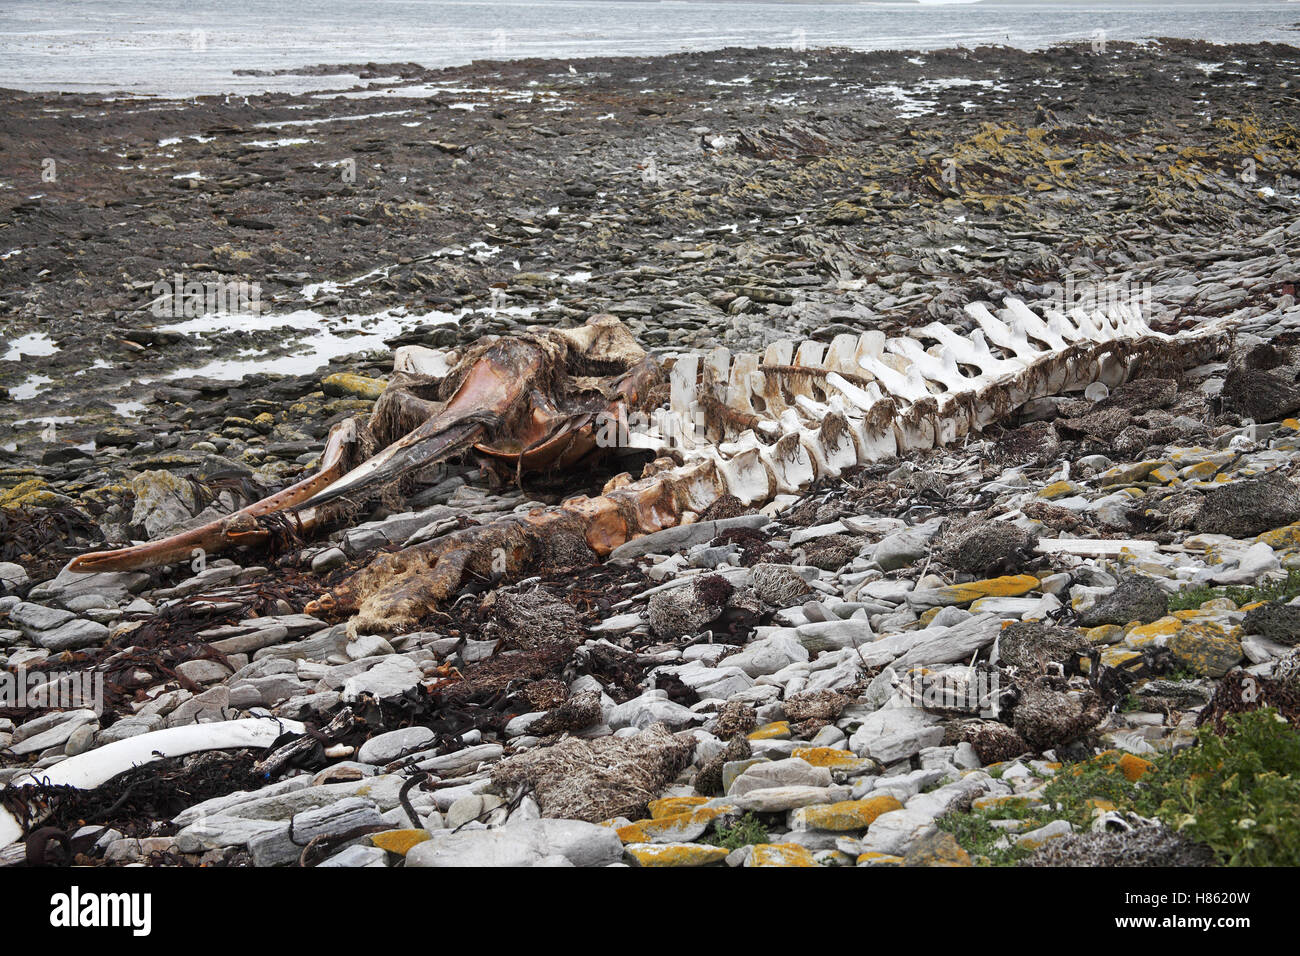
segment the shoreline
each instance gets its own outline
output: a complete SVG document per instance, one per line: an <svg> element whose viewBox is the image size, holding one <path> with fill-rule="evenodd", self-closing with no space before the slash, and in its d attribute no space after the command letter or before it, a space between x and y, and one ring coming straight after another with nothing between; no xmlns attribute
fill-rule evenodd
<svg viewBox="0 0 1300 956"><path fill-rule="evenodd" d="M855 262L828 286L805 273L782 294L810 302L802 333L833 324L835 312L865 308L887 327L907 310L877 303L905 284L949 300L978 291L970 270L1003 260L1000 228L1043 233L1027 241L1046 261L1031 269L1023 249L1006 288L1021 282L1144 281L1112 266L1070 268L1041 230L1057 222L1105 236L1114 229L1144 232L1128 203L1149 204L1161 216L1159 249L1176 251L1181 221L1203 196L1227 218L1285 215L1297 190L1284 164L1250 185L1231 175L1238 133L1214 126L1214 117L1282 119L1297 96L1283 87L1256 105L1255 72L1283 79L1300 52L1267 46L1222 48L1186 43L1158 51L1120 45L1099 60L1083 45L1047 57L1003 48L926 54L762 51L575 62L529 61L425 71L408 64L368 68L389 90L341 89L335 96L270 94L241 101L108 101L101 97L23 94L7 103L0 212L8 222L0 267L8 325L3 353L29 351L22 362L0 362L0 385L16 397L0 405L0 421L83 414L97 427L131 425L108 404L149 400L122 372L142 360L155 380L252 350L285 356L293 341L271 330L272 317L311 309L327 320L404 309L440 325L468 312L467 339L512 317L491 315L492 304L539 312L543 322L597 306L588 272L623 271L611 240L705 283L743 284L744 263L717 268L731 253L714 228L786 234L773 245L790 256L791 238L815 224L855 245L873 229L895 248L902 270L882 286L869 278L879 267ZM150 309L149 289L180 274L186 282L257 285L262 319L239 318L239 333L184 334ZM793 161L780 143L760 144L778 158L753 160L732 145L738 131L788 124L809 128L822 155ZM1154 130L1145 130L1146 94L1125 85L1141 76L1177 91ZM812 176L799 190L821 200L815 218L779 198L771 173ZM620 227L621 217L647 213L667 256ZM1119 151L1131 134L1142 137L1155 182L1147 182ZM679 308L685 317L728 323L738 314L705 301ZM946 183L944 161L968 152L975 183ZM987 119L1018 142L1004 155L979 132ZM1140 262L1147 244L1116 235L1122 255ZM472 222L457 209L466 188L483 214ZM1055 144L1030 141L1046 110ZM1165 161L1170 148L1208 151L1182 164ZM750 179L753 202L729 193L735 176ZM595 242L581 224L590 209L603 216ZM65 421L78 445L92 439L94 428ZM1211 51L1243 65L1205 71ZM553 272L553 279L516 283L514 262L522 273ZM754 305L741 316L781 312L780 302ZM1094 169L1072 176L1071 165L1088 153ZM47 423L34 423L13 437L29 442ZM1102 112L1115 97L1132 97L1122 112ZM933 250L935 260L919 270L915 250ZM108 368L85 368L86 345ZM742 328L728 333L741 344L759 339ZM565 155L571 141L595 162ZM651 159L664 185L645 182ZM391 336L397 317L372 323ZM1176 318L1177 303L1156 303ZM853 282L878 291L857 296Z"/></svg>

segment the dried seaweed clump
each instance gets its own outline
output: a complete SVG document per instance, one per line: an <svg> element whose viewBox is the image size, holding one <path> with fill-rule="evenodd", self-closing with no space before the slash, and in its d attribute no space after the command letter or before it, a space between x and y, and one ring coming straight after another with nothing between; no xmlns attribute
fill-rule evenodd
<svg viewBox="0 0 1300 956"><path fill-rule="evenodd" d="M738 734L731 739L722 752L706 762L696 775L694 785L696 792L705 796L715 796L722 792L722 773L725 763L749 759L752 754L752 747L744 735Z"/></svg>
<svg viewBox="0 0 1300 956"><path fill-rule="evenodd" d="M808 582L788 565L761 563L753 566L751 574L751 585L755 594L764 604L778 608L786 608L792 606L810 592Z"/></svg>
<svg viewBox="0 0 1300 956"><path fill-rule="evenodd" d="M754 507L744 504L735 495L725 494L718 497L700 513L698 520L702 522L706 521L721 520L740 516L760 513Z"/></svg>
<svg viewBox="0 0 1300 956"><path fill-rule="evenodd" d="M1068 664L1077 652L1087 651L1089 644L1078 630L1032 622L1014 622L1003 629L998 638L999 661L1002 665L1015 668L1026 676L1036 676L1044 672L1048 663Z"/></svg>
<svg viewBox="0 0 1300 956"><path fill-rule="evenodd" d="M637 735L626 737L604 737L589 741L567 737L554 745L517 754L499 763L491 774L494 787L505 790L521 786L530 789L545 817L581 820L594 823L621 816L635 819L645 815L647 802L657 797L676 777L689 760L696 742L690 734L672 734L665 725L656 723Z"/></svg>
<svg viewBox="0 0 1300 956"><path fill-rule="evenodd" d="M1106 715L1106 708L1100 697L1090 689L1069 691L1053 687L1050 678L1042 678L1024 687L1014 713L1014 729L1034 750L1040 752L1047 749L1068 744L1088 734Z"/></svg>
<svg viewBox="0 0 1300 956"><path fill-rule="evenodd" d="M1120 832L1095 832L1073 835L1048 841L1019 865L1032 867L1197 867L1218 865L1215 856L1210 848L1162 826L1148 826Z"/></svg>
<svg viewBox="0 0 1300 956"><path fill-rule="evenodd" d="M983 520L978 518L966 518L946 522L935 539L934 550L940 561L952 568L981 576L1000 574L1010 570L1023 568L1032 558L1037 536L1008 522Z"/></svg>
<svg viewBox="0 0 1300 956"><path fill-rule="evenodd" d="M819 690L806 692L793 695L785 701L783 706L787 719L792 722L792 728L802 736L810 736L836 719L849 703L849 698L830 690Z"/></svg>
<svg viewBox="0 0 1300 956"><path fill-rule="evenodd" d="M970 743L981 763L987 765L1012 760L1028 752L1030 748L1023 738L1012 728L1004 724L993 722L979 722L967 726L961 734L961 740Z"/></svg>
<svg viewBox="0 0 1300 956"><path fill-rule="evenodd" d="M1271 343L1263 343L1240 355L1233 356L1232 367L1225 378L1220 398L1226 411L1261 422L1274 421L1285 417L1300 407L1300 387L1296 383L1300 368L1297 363L1296 350L1280 348Z"/></svg>
<svg viewBox="0 0 1300 956"><path fill-rule="evenodd" d="M1276 665L1273 679L1253 675L1240 669L1228 673L1215 685L1210 703L1202 709L1197 719L1198 727L1209 723L1220 735L1226 731L1225 719L1230 716L1264 708L1273 708L1285 719L1293 724L1300 724L1300 681L1296 680L1297 663L1294 652Z"/></svg>
<svg viewBox="0 0 1300 956"><path fill-rule="evenodd" d="M1200 532L1222 534L1240 538L1252 536L1300 520L1300 487L1281 474L1271 473L1260 477L1236 481L1216 487L1207 493L1194 522L1194 529Z"/></svg>
<svg viewBox="0 0 1300 956"><path fill-rule="evenodd" d="M738 700L727 702L720 707L711 732L720 739L730 739L738 734L744 735L754 730L757 725L757 716L755 710L750 704Z"/></svg>
<svg viewBox="0 0 1300 956"><path fill-rule="evenodd" d="M564 732L576 732L599 723L603 717L600 692L593 690L580 693L564 701L529 726L529 733L538 736L544 736Z"/></svg>
<svg viewBox="0 0 1300 956"><path fill-rule="evenodd" d="M822 570L837 571L858 556L861 549L861 540L851 535L833 534L813 540L804 546L805 562Z"/></svg>
<svg viewBox="0 0 1300 956"><path fill-rule="evenodd" d="M545 591L538 589L524 593L498 592L489 600L493 602L489 608L491 619L484 627L484 636L488 639L501 639L507 648L524 649L555 643L578 643L586 637L578 622L575 609L567 602Z"/></svg>
<svg viewBox="0 0 1300 956"><path fill-rule="evenodd" d="M652 595L648 605L649 622L656 636L663 638L675 638L694 634L721 614L733 591L732 586L721 575L708 575L693 579L689 584Z"/></svg>
<svg viewBox="0 0 1300 956"><path fill-rule="evenodd" d="M1168 593L1149 577L1135 574L1123 579L1113 591L1079 614L1078 625L1083 628L1090 628L1109 624L1124 625L1136 620L1142 623L1150 623L1168 614Z"/></svg>

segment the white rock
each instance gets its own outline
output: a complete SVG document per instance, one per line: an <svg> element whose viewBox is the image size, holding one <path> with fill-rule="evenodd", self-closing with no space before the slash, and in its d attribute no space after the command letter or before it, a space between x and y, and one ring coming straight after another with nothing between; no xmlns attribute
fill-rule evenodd
<svg viewBox="0 0 1300 956"><path fill-rule="evenodd" d="M480 764L500 759L505 750L500 744L481 744L448 754L437 756L417 762L415 766L419 769L428 771L442 777L449 777L477 769Z"/></svg>
<svg viewBox="0 0 1300 956"><path fill-rule="evenodd" d="M944 733L939 717L917 708L900 704L896 706L892 703L868 716L850 738L850 749L859 756L870 756L886 764L912 756L926 747L937 745L942 741Z"/></svg>
<svg viewBox="0 0 1300 956"><path fill-rule="evenodd" d="M413 726L377 735L363 743L357 755L358 761L371 764L385 764L401 756L426 746L436 740L436 734L427 727Z"/></svg>
<svg viewBox="0 0 1300 956"><path fill-rule="evenodd" d="M1043 826L1027 832L1019 834L1014 838L1019 845L1038 846L1050 840L1072 835L1073 831L1072 825L1067 820L1055 820Z"/></svg>
<svg viewBox="0 0 1300 956"><path fill-rule="evenodd" d="M382 659L373 667L361 674L349 678L344 684L342 690L342 699L346 702L355 702L363 692L381 699L399 695L417 686L423 676L420 668L415 662L404 656L391 656Z"/></svg>
<svg viewBox="0 0 1300 956"><path fill-rule="evenodd" d="M382 849L374 846L352 845L337 853L317 865L317 868L354 868L367 867L374 868L387 866L387 853Z"/></svg>
<svg viewBox="0 0 1300 956"><path fill-rule="evenodd" d="M728 797L738 797L755 790L785 787L830 787L833 782L831 772L827 767L815 767L799 757L755 763L735 778L727 792Z"/></svg>
<svg viewBox="0 0 1300 956"><path fill-rule="evenodd" d="M463 830L456 832L445 830L435 832L430 839L415 846L406 855L406 867L531 867L547 855L531 835L519 833L513 829L496 830Z"/></svg>
<svg viewBox="0 0 1300 956"><path fill-rule="evenodd" d="M671 727L680 727L693 722L697 722L701 718L688 708L668 700L664 692L657 690L648 690L638 697L618 705L612 710L606 720L613 729L633 728L642 730L657 722L662 722Z"/></svg>
<svg viewBox="0 0 1300 956"><path fill-rule="evenodd" d="M794 786L757 789L735 797L729 796L711 801L710 805L732 805L743 811L766 813L782 812L808 805L832 803L848 799L851 793L850 788L839 786L821 787Z"/></svg>
<svg viewBox="0 0 1300 956"><path fill-rule="evenodd" d="M773 636L750 642L741 652L726 659L728 665L739 668L752 678L774 673L792 664L808 661L809 651L797 640L792 637Z"/></svg>

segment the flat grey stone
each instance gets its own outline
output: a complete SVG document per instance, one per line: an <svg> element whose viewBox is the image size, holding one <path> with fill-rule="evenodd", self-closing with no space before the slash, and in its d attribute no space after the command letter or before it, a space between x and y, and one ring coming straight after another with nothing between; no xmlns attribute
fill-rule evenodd
<svg viewBox="0 0 1300 956"><path fill-rule="evenodd" d="M426 746L436 740L436 734L428 728L416 726L392 731L375 736L366 741L358 751L357 759L367 764L386 764L397 758Z"/></svg>
<svg viewBox="0 0 1300 956"><path fill-rule="evenodd" d="M100 594L117 603L147 587L151 576L144 572L102 572L90 574L83 574L69 571L65 568L52 580L35 586L28 596L30 601L43 601L48 599L61 600L88 593Z"/></svg>
<svg viewBox="0 0 1300 956"><path fill-rule="evenodd" d="M354 702L364 693L380 698L397 696L417 686L423 677L422 669L412 660L404 656L392 656L383 659L364 673L348 679L342 687L342 699L346 702Z"/></svg>
<svg viewBox="0 0 1300 956"><path fill-rule="evenodd" d="M575 820L542 818L509 827L508 832L531 835L546 847L549 854L562 856L572 865L580 867L607 866L620 861L623 856L623 843L612 828Z"/></svg>
<svg viewBox="0 0 1300 956"><path fill-rule="evenodd" d="M774 635L749 642L740 653L727 658L725 663L732 667L738 667L752 678L774 673L793 663L807 661L809 657L809 651L800 641L793 637Z"/></svg>
<svg viewBox="0 0 1300 956"><path fill-rule="evenodd" d="M443 505L437 505L423 511L399 513L378 521L364 523L351 528L344 535L342 548L349 553L358 554L391 544L403 543L411 536L431 523L457 515L457 510Z"/></svg>
<svg viewBox="0 0 1300 956"><path fill-rule="evenodd" d="M52 630L75 618L75 614L70 611L47 607L43 605L29 602L22 602L9 609L9 620L17 625L28 637L34 638L42 632Z"/></svg>
<svg viewBox="0 0 1300 956"><path fill-rule="evenodd" d="M100 623L84 619L73 619L53 629L35 633L32 637L37 644L53 652L76 649L101 643L107 639L110 632L108 627Z"/></svg>
<svg viewBox="0 0 1300 956"><path fill-rule="evenodd" d="M254 660L261 660L267 658L281 658L295 660L311 660L324 661L334 654L343 654L350 640L346 630L346 624L339 624L324 629L306 638L288 643L262 647L254 653Z"/></svg>
<svg viewBox="0 0 1300 956"><path fill-rule="evenodd" d="M41 736L54 729L68 725L68 734L76 724L96 720L96 713L88 708L75 710L51 712L18 725L13 732L13 743L17 745L33 738ZM62 739L66 741L66 734Z"/></svg>
<svg viewBox="0 0 1300 956"><path fill-rule="evenodd" d="M533 865L547 855L534 834L520 833L513 829L491 830L436 831L431 839L414 846L406 855L406 867L525 867Z"/></svg>
<svg viewBox="0 0 1300 956"><path fill-rule="evenodd" d="M163 725L163 717L156 715L128 715L116 721L110 726L99 731L95 737L95 746L101 746L158 729Z"/></svg>
<svg viewBox="0 0 1300 956"><path fill-rule="evenodd" d="M311 566L313 573L321 574L342 566L348 560L344 550L337 548L332 548L319 553L312 559Z"/></svg>
<svg viewBox="0 0 1300 956"><path fill-rule="evenodd" d="M12 562L0 562L0 590L15 590L27 583L30 579L25 569L21 566Z"/></svg>
<svg viewBox="0 0 1300 956"><path fill-rule="evenodd" d="M742 811L762 813L772 813L788 811L799 807L838 802L849 798L851 791L849 787L835 786L825 787L793 786L757 789L735 797L727 796L712 802L723 805L732 805Z"/></svg>
<svg viewBox="0 0 1300 956"><path fill-rule="evenodd" d="M316 868L336 868L387 867L387 852L378 847L353 844L318 864Z"/></svg>
<svg viewBox="0 0 1300 956"><path fill-rule="evenodd" d="M799 757L756 763L737 776L727 791L728 796L741 796L751 791L770 788L799 786L814 787L827 787L833 784L831 771L825 767L815 767Z"/></svg>
<svg viewBox="0 0 1300 956"><path fill-rule="evenodd" d="M615 560L635 558L650 553L668 553L688 548L694 545L710 541L726 530L738 528L760 528L771 523L771 519L761 514L757 514L675 526L634 539L612 550L608 560Z"/></svg>
<svg viewBox="0 0 1300 956"><path fill-rule="evenodd" d="M657 722L662 722L671 727L680 727L700 720L700 716L688 708L667 699L662 691L650 690L638 697L618 705L612 710L607 718L609 725L616 730L631 727L642 730Z"/></svg>
<svg viewBox="0 0 1300 956"><path fill-rule="evenodd" d="M176 666L176 672L197 684L213 683L224 679L230 676L231 672L229 668L217 661L199 658L182 662Z"/></svg>
<svg viewBox="0 0 1300 956"><path fill-rule="evenodd" d="M928 551L930 537L910 529L889 534L879 542L872 553L873 560L885 571L890 571L907 566L924 557Z"/></svg>
<svg viewBox="0 0 1300 956"><path fill-rule="evenodd" d="M184 827L206 816L218 815L236 805L308 788L311 784L309 778L301 776L287 778L255 791L238 791L201 802L190 807L173 817L172 822L180 827Z"/></svg>
<svg viewBox="0 0 1300 956"><path fill-rule="evenodd" d="M846 647L860 647L875 641L875 634L869 622L863 619L838 619L801 625L795 629L798 640L811 654L842 649Z"/></svg>
<svg viewBox="0 0 1300 956"><path fill-rule="evenodd" d="M295 815L292 820L292 825L257 835L249 840L248 846L256 866L273 866L289 864L298 860L305 845L315 838L343 835L359 828L383 824L379 811L372 801L359 797L351 797L323 807L310 809Z"/></svg>
<svg viewBox="0 0 1300 956"><path fill-rule="evenodd" d="M915 707L903 706L888 706L867 716L850 738L850 747L857 756L870 756L886 764L912 756L927 747L938 745L943 740L944 730L940 724L941 718Z"/></svg>
<svg viewBox="0 0 1300 956"><path fill-rule="evenodd" d="M451 777L477 768L479 764L500 759L505 750L500 744L480 744L449 754L436 756L416 762L416 767L442 777Z"/></svg>
<svg viewBox="0 0 1300 956"><path fill-rule="evenodd" d="M1001 630L1001 622L995 614L979 614L950 628L946 632L929 639L917 641L895 663L895 667L902 670L917 666L968 660L974 652L991 644Z"/></svg>
<svg viewBox="0 0 1300 956"><path fill-rule="evenodd" d="M222 721L229 718L230 698L229 689L223 685L217 685L203 693L186 699L166 716L165 722L166 726L179 726L195 723L202 723Z"/></svg>

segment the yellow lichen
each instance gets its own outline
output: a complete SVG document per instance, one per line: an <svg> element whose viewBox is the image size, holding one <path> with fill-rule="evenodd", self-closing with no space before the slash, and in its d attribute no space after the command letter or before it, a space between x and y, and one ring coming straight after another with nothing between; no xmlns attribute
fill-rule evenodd
<svg viewBox="0 0 1300 956"><path fill-rule="evenodd" d="M1120 771L1129 782L1135 782L1147 773L1155 768L1155 764L1129 753L1125 753L1120 758L1117 765Z"/></svg>
<svg viewBox="0 0 1300 956"><path fill-rule="evenodd" d="M673 844L636 844L625 847L626 852L642 867L686 867L703 866L718 863L725 859L729 852L726 848L690 843L677 843Z"/></svg>
<svg viewBox="0 0 1300 956"><path fill-rule="evenodd" d="M793 749L792 757L802 759L813 766L834 769L854 769L872 764L871 761L857 756L850 751L827 747L802 747Z"/></svg>
<svg viewBox="0 0 1300 956"><path fill-rule="evenodd" d="M842 832L866 829L882 814L903 808L903 804L893 795L883 794L859 800L842 801L830 804L806 806L794 811L791 818L792 826L836 832Z"/></svg>
<svg viewBox="0 0 1300 956"><path fill-rule="evenodd" d="M958 604L970 603L984 597L1013 597L1022 596L1036 589L1039 585L1038 578L1031 574L1005 576L949 586L940 589L941 593L953 603Z"/></svg>
<svg viewBox="0 0 1300 956"><path fill-rule="evenodd" d="M792 733L788 721L775 721L759 728L749 734L747 739L756 740L789 739Z"/></svg>
<svg viewBox="0 0 1300 956"><path fill-rule="evenodd" d="M388 852L404 856L415 846L430 839L430 833L423 829L401 829L377 833L370 838L373 845Z"/></svg>
<svg viewBox="0 0 1300 956"><path fill-rule="evenodd" d="M750 857L746 862L747 867L812 867L819 866L808 849L796 843L787 843L783 844L754 844Z"/></svg>
<svg viewBox="0 0 1300 956"><path fill-rule="evenodd" d="M652 819L661 819L665 817L691 812L695 808L707 802L709 798L701 796L686 796L663 798L651 801L647 804Z"/></svg>

